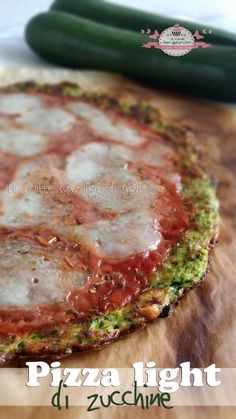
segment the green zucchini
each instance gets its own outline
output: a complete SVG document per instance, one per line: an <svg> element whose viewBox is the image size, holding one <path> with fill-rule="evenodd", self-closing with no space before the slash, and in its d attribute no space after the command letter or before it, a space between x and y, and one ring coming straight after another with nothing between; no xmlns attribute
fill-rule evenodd
<svg viewBox="0 0 236 419"><path fill-rule="evenodd" d="M132 8L99 0L55 0L51 7L52 10L62 11L83 17L105 24L126 29L138 31L149 28L153 31L156 29L160 32L167 28L176 24L177 23L193 32L209 26L202 23L198 23L176 18L170 18L168 17L146 12ZM236 46L236 34L221 30L210 26L209 29L212 29L212 34L206 35L204 41L218 44Z"/></svg>
<svg viewBox="0 0 236 419"><path fill-rule="evenodd" d="M131 78L151 85L218 100L236 101L236 49L232 47L214 46L206 50L198 49L182 57L174 58L169 56L158 50L142 48L143 38L141 34L130 31L123 30L100 24L62 12L47 12L35 16L27 25L25 34L27 43L38 55L49 61L66 67L105 70L120 73Z"/></svg>

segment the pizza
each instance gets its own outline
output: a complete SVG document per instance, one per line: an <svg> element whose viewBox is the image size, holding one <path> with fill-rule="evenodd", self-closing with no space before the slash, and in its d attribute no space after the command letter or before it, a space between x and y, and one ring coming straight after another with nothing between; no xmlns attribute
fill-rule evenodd
<svg viewBox="0 0 236 419"><path fill-rule="evenodd" d="M209 250L217 238L218 224L218 204L213 186L203 167L188 130L183 127L169 124L156 108L144 102L130 103L105 94L89 92L75 84L64 82L52 85L29 82L23 82L1 88L0 93L0 358L1 366L16 357L64 356L73 352L99 348L161 316L167 316L185 291L197 284L203 279L207 270Z"/></svg>

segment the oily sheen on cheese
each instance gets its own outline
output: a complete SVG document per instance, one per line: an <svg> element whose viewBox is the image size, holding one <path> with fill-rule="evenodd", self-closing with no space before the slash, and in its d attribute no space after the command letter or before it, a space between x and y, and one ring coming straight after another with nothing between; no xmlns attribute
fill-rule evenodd
<svg viewBox="0 0 236 419"><path fill-rule="evenodd" d="M79 286L83 285L85 279L83 274L79 272L74 273L70 272L61 273L57 266L60 261L55 258L52 260L48 258L46 253L42 254L37 246L21 241L14 241L11 243L7 242L2 245L0 249L1 276L0 281L0 302L1 306L15 307L16 305L23 306L40 305L58 303L64 300L69 289L73 286ZM21 269L19 272L19 266Z"/></svg>
<svg viewBox="0 0 236 419"><path fill-rule="evenodd" d="M175 150L152 130L143 124L112 109L107 110L81 99L51 96L46 93L1 93L0 98L0 145L1 159L10 163L14 160L14 169L8 171L4 187L0 190L1 206L0 214L1 244L0 309L9 307L34 309L34 307L61 305L71 306L81 317L91 312L101 311L110 306L120 307L145 287L150 273L163 262L171 247L187 226L187 218L180 197L181 178L175 167ZM94 293L92 306L88 297L94 287L97 291L105 277L109 279L103 292L104 306L101 302L100 292ZM120 281L124 282L128 296L118 300ZM141 277L137 280L135 276L139 270Z"/></svg>

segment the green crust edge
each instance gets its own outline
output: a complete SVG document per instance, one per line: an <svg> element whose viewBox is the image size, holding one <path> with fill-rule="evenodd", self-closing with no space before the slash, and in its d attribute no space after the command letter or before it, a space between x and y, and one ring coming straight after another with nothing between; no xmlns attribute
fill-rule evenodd
<svg viewBox="0 0 236 419"><path fill-rule="evenodd" d="M69 83L61 83L57 85L42 85L31 82L27 82L1 88L0 92L13 92L22 91L50 93L86 99L105 108L111 106L124 114L137 117L148 125L158 133L160 133L177 148L180 159L177 166L188 173L183 179L183 189L181 193L184 200L190 203L194 214L193 219L194 228L185 232L180 242L172 249L161 270L151 277L149 290L141 294L135 301L111 313L99 315L82 322L34 332L23 337L12 337L8 343L0 344L0 360L2 364L17 356L23 356L38 357L48 355L63 355L78 351L100 348L122 335L146 324L148 320L142 313L142 309L157 304L161 312L155 317L168 315L171 307L175 305L186 290L198 284L204 277L207 271L209 251L218 234L219 223L218 202L213 185L200 164L198 155L188 135L188 130L180 126L169 126L156 108L146 103L136 104L130 102L118 101L102 94L84 93L79 86Z"/></svg>

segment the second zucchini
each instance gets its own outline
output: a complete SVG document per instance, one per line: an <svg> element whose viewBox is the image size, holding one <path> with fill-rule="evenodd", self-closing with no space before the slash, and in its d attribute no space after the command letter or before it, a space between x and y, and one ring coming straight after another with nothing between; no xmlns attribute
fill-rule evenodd
<svg viewBox="0 0 236 419"><path fill-rule="evenodd" d="M190 94L218 100L236 101L236 49L231 47L215 46L206 50L196 50L181 58L169 57L159 50L142 48L143 39L142 35L134 32L114 28L77 17L61 12L50 12L37 15L29 22L26 28L26 39L29 45L38 55L51 62L67 67L105 70L120 73L139 81L162 88L166 88Z"/></svg>
<svg viewBox="0 0 236 419"><path fill-rule="evenodd" d="M55 0L51 7L52 10L62 11L83 17L105 24L126 29L138 31L149 28L153 31L156 29L161 32L168 27L174 26L177 23L193 32L209 25L202 24L177 18L169 17L143 11L117 4L106 2L99 0ZM210 26L213 32L209 35L205 35L205 41L210 43L223 45L234 46L236 47L236 34Z"/></svg>

